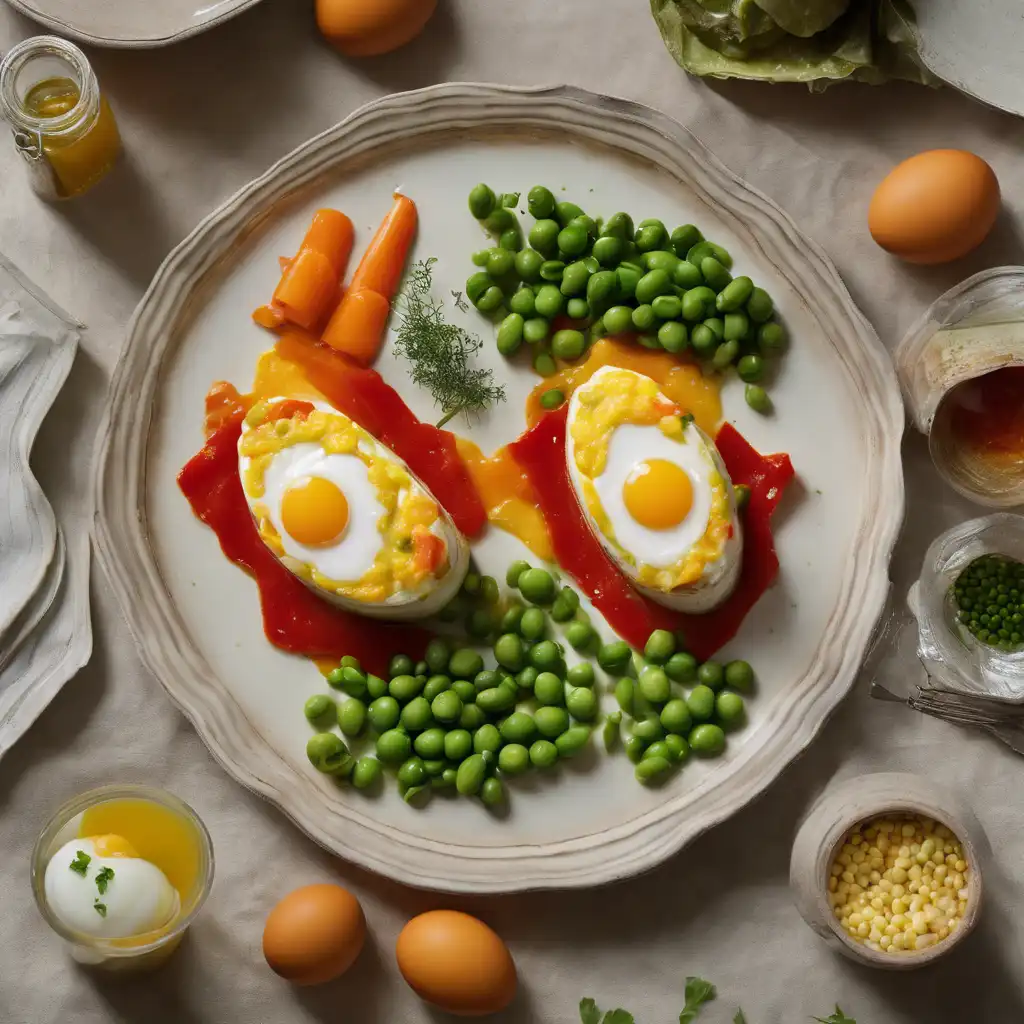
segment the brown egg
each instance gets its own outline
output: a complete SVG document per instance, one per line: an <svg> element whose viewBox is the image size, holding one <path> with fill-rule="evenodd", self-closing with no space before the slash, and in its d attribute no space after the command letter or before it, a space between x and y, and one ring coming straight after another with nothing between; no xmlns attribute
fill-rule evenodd
<svg viewBox="0 0 1024 1024"><path fill-rule="evenodd" d="M500 1011L510 1003L515 994L517 981L515 965L505 944L495 932L476 918L458 911L438 910L422 914L408 922L397 940L396 953L399 968L406 981L422 999L450 1013L460 1016L482 1016Z"/></svg>
<svg viewBox="0 0 1024 1024"><path fill-rule="evenodd" d="M934 150L918 154L897 165L879 185L869 206L869 229L876 242L884 249L909 262L921 264L943 263L963 256L982 242L994 225L1000 205L1000 190L995 174L987 163L972 153L956 150Z"/></svg>
<svg viewBox="0 0 1024 1024"><path fill-rule="evenodd" d="M363 912L357 899L345 889L333 884L314 884L297 889L285 896L272 910L267 919L263 936L263 951L268 964L276 973L297 985L315 985L329 981L345 972L356 959L363 946L366 928Z"/></svg>
<svg viewBox="0 0 1024 1024"><path fill-rule="evenodd" d="M409 42L420 33L436 9L437 0L316 0L317 25L325 38L346 55L362 57L379 55L393 51Z"/></svg>

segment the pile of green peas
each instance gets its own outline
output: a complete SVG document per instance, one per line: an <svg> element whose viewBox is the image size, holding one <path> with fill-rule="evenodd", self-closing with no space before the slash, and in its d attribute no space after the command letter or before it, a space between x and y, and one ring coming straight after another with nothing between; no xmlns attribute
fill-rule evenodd
<svg viewBox="0 0 1024 1024"><path fill-rule="evenodd" d="M773 299L747 276L732 277L733 257L689 223L670 232L659 219L644 220L635 226L630 215L620 212L601 222L570 201L557 201L550 189L537 185L528 192L527 206L535 221L525 239L516 211L520 193L497 194L487 184L479 184L469 192L470 211L498 243L472 255L479 270L467 279L466 295L479 311L498 323L497 347L504 356L513 356L525 343L532 351L533 368L544 377L557 370L556 358L569 362L583 356L593 341L606 336L634 338L641 346L676 353L688 350L720 372L735 365L749 406L760 413L770 413L773 403L763 385L767 359L782 352L788 343L785 328L776 318ZM544 407L557 408L565 396L555 388L544 394ZM573 326L553 331L557 319L566 318Z"/></svg>
<svg viewBox="0 0 1024 1024"><path fill-rule="evenodd" d="M1024 563L1001 555L983 555L973 560L957 577L951 589L951 593L957 608L957 621L982 643L1000 650L1009 651L1018 649L1024 642Z"/></svg>

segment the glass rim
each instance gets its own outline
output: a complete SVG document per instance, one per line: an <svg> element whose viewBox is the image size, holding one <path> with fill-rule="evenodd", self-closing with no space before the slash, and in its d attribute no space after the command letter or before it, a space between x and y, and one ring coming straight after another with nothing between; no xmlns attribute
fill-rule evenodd
<svg viewBox="0 0 1024 1024"><path fill-rule="evenodd" d="M95 73L84 52L71 42L55 36L34 36L19 42L0 58L0 112L16 132L50 137L67 135L80 127L84 121L97 114L99 109L99 87ZM26 111L16 90L17 76L30 60L47 55L65 60L77 76L80 94L75 106L65 113L52 118L38 117Z"/></svg>
<svg viewBox="0 0 1024 1024"><path fill-rule="evenodd" d="M31 856L31 880L34 899L41 914L53 930L71 944L96 950L111 958L133 958L163 947L183 934L203 907L212 888L215 869L214 847L209 831L195 810L187 803L168 791L142 784L110 784L89 790L69 799L58 808L42 828L35 842ZM199 839L201 858L205 868L201 886L188 913L180 915L171 927L157 928L139 935L116 938L101 938L77 931L63 923L50 908L45 896L44 879L49 859L48 848L54 837L72 818L91 807L117 799L140 799L161 805L177 813L194 825ZM134 943L130 946L121 945L128 939L136 940L151 935L147 941Z"/></svg>

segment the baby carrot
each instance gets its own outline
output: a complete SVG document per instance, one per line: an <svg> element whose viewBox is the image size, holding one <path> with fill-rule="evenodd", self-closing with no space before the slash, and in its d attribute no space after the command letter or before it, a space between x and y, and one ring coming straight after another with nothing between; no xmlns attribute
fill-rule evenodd
<svg viewBox="0 0 1024 1024"><path fill-rule="evenodd" d="M390 302L385 296L375 290L350 288L328 323L321 339L333 348L347 355L363 366L370 365L377 356L383 340L390 311Z"/></svg>
<svg viewBox="0 0 1024 1024"><path fill-rule="evenodd" d="M415 235L418 221L416 204L406 196L395 193L393 207L379 227L357 268L350 285L350 291L354 292L366 289L377 292L390 301L396 294L411 244Z"/></svg>
<svg viewBox="0 0 1024 1024"><path fill-rule="evenodd" d="M328 257L321 252L310 249L302 249L290 263L273 295L272 306L280 309L284 319L306 329L311 329L321 322L337 300L339 286L338 277Z"/></svg>
<svg viewBox="0 0 1024 1024"><path fill-rule="evenodd" d="M328 260L339 280L343 279L354 242L354 229L350 218L340 211L324 208L317 211L300 247L300 251L307 249L322 253Z"/></svg>

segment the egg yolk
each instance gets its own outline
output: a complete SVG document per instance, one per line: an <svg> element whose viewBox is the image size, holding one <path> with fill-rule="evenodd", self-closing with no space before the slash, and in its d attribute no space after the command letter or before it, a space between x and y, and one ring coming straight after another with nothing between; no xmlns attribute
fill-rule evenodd
<svg viewBox="0 0 1024 1024"><path fill-rule="evenodd" d="M692 484L687 473L675 463L661 459L650 459L640 463L633 469L623 485L623 500L630 515L638 524L653 530L665 530L679 525L689 513L693 502Z"/></svg>
<svg viewBox="0 0 1024 1024"><path fill-rule="evenodd" d="M114 858L118 857L137 858L138 854L130 842L119 834L109 833L91 837L95 847L95 851L98 856Z"/></svg>
<svg viewBox="0 0 1024 1024"><path fill-rule="evenodd" d="M297 543L312 547L325 546L336 542L344 532L349 522L349 509L347 499L339 487L329 480L319 477L311 477L288 487L282 498L281 513L283 527Z"/></svg>

